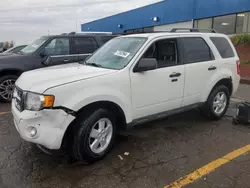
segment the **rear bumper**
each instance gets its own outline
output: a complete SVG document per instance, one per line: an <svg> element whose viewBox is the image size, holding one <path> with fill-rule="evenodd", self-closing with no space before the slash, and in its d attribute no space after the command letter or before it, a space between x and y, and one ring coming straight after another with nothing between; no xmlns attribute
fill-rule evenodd
<svg viewBox="0 0 250 188"><path fill-rule="evenodd" d="M19 112L12 102L12 112L15 126L21 137L26 141L34 143L39 144L49 149L60 149L63 138L65 132L70 123L75 119L75 117L67 113L62 110L43 110L38 112L28 111ZM30 136L30 132L31 128L36 128L36 136Z"/></svg>

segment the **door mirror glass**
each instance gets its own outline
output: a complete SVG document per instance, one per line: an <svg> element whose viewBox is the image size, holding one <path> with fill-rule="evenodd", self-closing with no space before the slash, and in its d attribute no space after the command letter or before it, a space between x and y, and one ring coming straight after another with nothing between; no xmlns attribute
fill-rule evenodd
<svg viewBox="0 0 250 188"><path fill-rule="evenodd" d="M134 72L142 72L156 69L157 67L157 60L154 58L142 58L139 62L137 66L135 67Z"/></svg>

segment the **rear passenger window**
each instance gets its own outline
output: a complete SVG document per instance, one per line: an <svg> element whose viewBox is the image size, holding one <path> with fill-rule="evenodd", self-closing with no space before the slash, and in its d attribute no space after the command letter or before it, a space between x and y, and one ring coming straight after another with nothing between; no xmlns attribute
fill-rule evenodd
<svg viewBox="0 0 250 188"><path fill-rule="evenodd" d="M214 58L213 54L211 50L205 41L205 40L199 37L191 37L189 38L183 38L184 51L185 53L186 63L191 63L202 62L207 61L214 60Z"/></svg>
<svg viewBox="0 0 250 188"><path fill-rule="evenodd" d="M73 37L73 44L74 44L73 48L74 54L80 54L93 53L98 47L98 45L94 38L90 37L78 37L80 38L75 37L74 39Z"/></svg>
<svg viewBox="0 0 250 188"><path fill-rule="evenodd" d="M211 40L214 44L218 50L222 58L230 58L235 56L231 46L227 39L223 37L210 37Z"/></svg>

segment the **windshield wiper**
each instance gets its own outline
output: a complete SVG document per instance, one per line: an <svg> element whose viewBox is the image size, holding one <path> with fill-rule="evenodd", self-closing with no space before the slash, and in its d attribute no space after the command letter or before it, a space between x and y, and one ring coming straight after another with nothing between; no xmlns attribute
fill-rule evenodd
<svg viewBox="0 0 250 188"><path fill-rule="evenodd" d="M102 67L102 65L94 63L89 63L85 62L85 65L88 65L96 67Z"/></svg>

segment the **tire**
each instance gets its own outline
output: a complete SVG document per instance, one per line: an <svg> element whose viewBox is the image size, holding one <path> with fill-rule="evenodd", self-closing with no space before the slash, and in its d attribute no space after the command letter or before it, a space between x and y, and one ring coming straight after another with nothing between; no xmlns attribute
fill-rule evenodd
<svg viewBox="0 0 250 188"><path fill-rule="evenodd" d="M0 102L9 103L11 102L12 98L12 93L14 89L14 85L16 80L17 80L18 76L14 75L6 75L1 77L0 78Z"/></svg>
<svg viewBox="0 0 250 188"><path fill-rule="evenodd" d="M206 116L208 118L214 120L220 120L225 114L228 108L230 101L230 94L229 90L226 86L222 85L220 85L213 89L208 98L202 109L202 114ZM221 98L221 97L223 93L226 98L224 102L224 100L219 101L216 97ZM216 105L220 105L220 106L219 106ZM220 107L221 106L221 110Z"/></svg>
<svg viewBox="0 0 250 188"><path fill-rule="evenodd" d="M86 161L88 163L92 163L101 159L106 156L113 146L115 139L116 127L115 122L115 116L111 113L105 109L98 109L92 113L88 116L86 117L85 118L83 113L83 118L79 118L76 122L74 126L75 127L73 131L73 138L72 157L76 160ZM105 129L108 129L107 127L109 127L109 129L106 133L107 136L105 136L105 133L101 133L96 129L98 128L99 130L100 126L100 122L102 125L104 120L105 124ZM106 139L106 143L108 143L109 144L105 146L104 142L99 142L102 138ZM95 130L93 135L97 137L95 138L91 137L91 133L94 128ZM94 142L97 143L94 148L92 150L90 145L94 145ZM112 133L108 133L111 129L112 129ZM97 130L99 134L103 134L97 136ZM99 143L98 147L97 148L98 141ZM104 146L106 147L102 147L102 145Z"/></svg>

